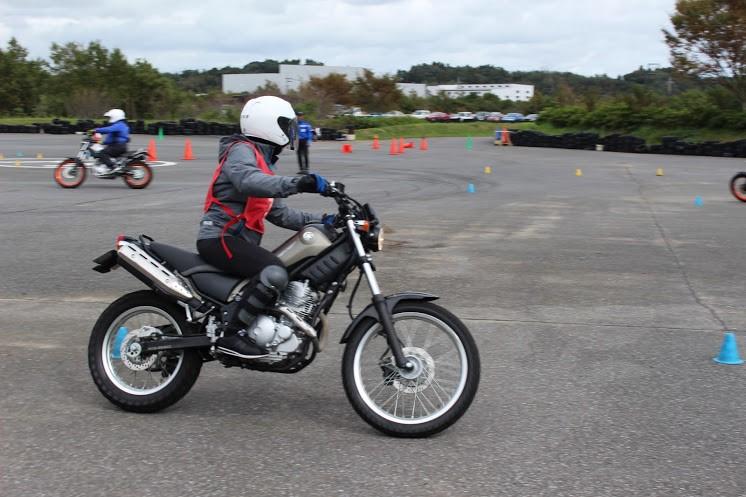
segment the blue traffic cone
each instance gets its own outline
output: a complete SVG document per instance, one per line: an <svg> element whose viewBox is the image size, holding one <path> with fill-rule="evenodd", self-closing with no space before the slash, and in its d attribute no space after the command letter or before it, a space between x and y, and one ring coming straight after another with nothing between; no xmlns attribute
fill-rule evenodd
<svg viewBox="0 0 746 497"><path fill-rule="evenodd" d="M716 363L728 365L740 365L744 362L740 357L737 346L735 334L729 332L724 334L724 339L718 356L713 359Z"/></svg>
<svg viewBox="0 0 746 497"><path fill-rule="evenodd" d="M703 205L703 200L701 196L697 196L696 198L695 196L694 205L698 207L704 206Z"/></svg>
<svg viewBox="0 0 746 497"><path fill-rule="evenodd" d="M16 154L17 157L24 157L24 156L23 152L19 151L17 151Z"/></svg>
<svg viewBox="0 0 746 497"><path fill-rule="evenodd" d="M127 328L123 327L120 327L116 335L113 347L113 351L111 353L111 357L114 359L121 359L120 350L122 344L128 332Z"/></svg>
<svg viewBox="0 0 746 497"><path fill-rule="evenodd" d="M469 183L467 187L467 193L476 193L476 189L474 184L473 183Z"/></svg>

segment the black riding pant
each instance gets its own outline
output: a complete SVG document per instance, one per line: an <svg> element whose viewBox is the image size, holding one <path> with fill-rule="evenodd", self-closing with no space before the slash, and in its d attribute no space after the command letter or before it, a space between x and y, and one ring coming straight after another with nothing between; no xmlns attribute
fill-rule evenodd
<svg viewBox="0 0 746 497"><path fill-rule="evenodd" d="M299 167L299 171L307 173L309 170L309 149L308 140L298 140L298 147L297 152Z"/></svg>
<svg viewBox="0 0 746 497"><path fill-rule="evenodd" d="M99 161L111 168L114 164L112 158L119 157L127 152L127 148L126 143L114 143L106 146L97 154Z"/></svg>
<svg viewBox="0 0 746 497"><path fill-rule="evenodd" d="M208 263L226 272L247 278L251 278L257 275L266 267L275 265L285 268L283 262L271 252L257 245L240 238L232 236L225 236L224 239L233 256L229 258L223 248L220 238L201 239L197 241L197 248L200 256Z"/></svg>

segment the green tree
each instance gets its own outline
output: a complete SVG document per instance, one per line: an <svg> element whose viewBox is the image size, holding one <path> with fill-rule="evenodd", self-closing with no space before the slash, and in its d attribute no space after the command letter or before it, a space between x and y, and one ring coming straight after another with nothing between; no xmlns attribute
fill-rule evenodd
<svg viewBox="0 0 746 497"><path fill-rule="evenodd" d="M671 53L671 62L676 69L685 73L708 78L714 78L733 93L741 104L743 110L746 110L746 3L742 0L677 0L676 10L671 19L673 31L662 30Z"/></svg>
<svg viewBox="0 0 746 497"><path fill-rule="evenodd" d="M43 62L27 60L28 52L25 48L21 46L15 38L11 38L5 50L0 50L0 72L3 76L3 82L0 86L0 114L31 114L40 101L42 87L47 74L43 71Z"/></svg>
<svg viewBox="0 0 746 497"><path fill-rule="evenodd" d="M348 106L353 103L352 92L352 85L343 74L330 74L325 77L310 77L308 81L302 84L297 92L293 96L293 100L299 102L313 102L313 109L316 113L316 117L325 117L333 112L335 105Z"/></svg>
<svg viewBox="0 0 746 497"><path fill-rule="evenodd" d="M50 68L52 75L47 86L47 91L53 111L63 115L85 117L98 117L109 108L115 107L122 108L130 119L175 116L183 97L171 79L163 75L149 63L143 60L138 60L131 64L120 50L116 49L110 51L98 42L92 42L85 46L74 43L68 43L64 45L53 44L50 53Z"/></svg>
<svg viewBox="0 0 746 497"><path fill-rule="evenodd" d="M387 75L380 77L376 77L371 71L366 69L361 77L359 77L353 82L352 95L355 102L360 106L370 112L383 112L398 109L403 96L402 92L397 88L395 78Z"/></svg>

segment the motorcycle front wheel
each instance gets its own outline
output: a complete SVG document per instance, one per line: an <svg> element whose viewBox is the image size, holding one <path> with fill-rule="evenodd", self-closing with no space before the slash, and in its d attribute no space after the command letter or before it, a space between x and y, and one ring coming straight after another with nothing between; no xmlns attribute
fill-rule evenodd
<svg viewBox="0 0 746 497"><path fill-rule="evenodd" d="M380 323L372 319L365 319L353 331L344 353L342 368L343 383L348 398L354 409L366 422L383 433L398 437L426 437L442 431L457 421L467 410L476 395L480 376L480 363L477 347L468 329L458 318L445 309L428 302L401 302L393 311L394 327L402 343L404 355L414 366L410 371L397 368Z"/></svg>
<svg viewBox="0 0 746 497"><path fill-rule="evenodd" d="M190 325L186 321L183 310L179 306L150 290L132 292L120 298L107 307L94 325L89 341L88 354L89 369L97 387L108 400L127 411L140 412L153 412L166 408L179 400L188 393L198 377L202 366L202 358L193 350L180 350L160 352L146 355L140 353L142 341L162 335L187 335Z"/></svg>
<svg viewBox="0 0 746 497"><path fill-rule="evenodd" d="M152 180L153 176L152 170L145 162L136 161L129 164L126 169L125 173L123 176L124 180L128 187L135 189L142 189L147 187Z"/></svg>
<svg viewBox="0 0 746 497"><path fill-rule="evenodd" d="M84 165L79 163L75 159L71 158L63 161L55 167L54 174L54 178L57 184L64 188L77 188L86 180L86 169Z"/></svg>
<svg viewBox="0 0 746 497"><path fill-rule="evenodd" d="M740 172L733 177L730 182L730 190L733 196L738 200L742 202L746 202L746 172Z"/></svg>

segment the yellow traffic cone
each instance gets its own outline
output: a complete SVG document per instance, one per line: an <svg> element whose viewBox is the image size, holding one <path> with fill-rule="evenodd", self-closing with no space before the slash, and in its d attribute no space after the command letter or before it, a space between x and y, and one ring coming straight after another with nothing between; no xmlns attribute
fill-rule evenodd
<svg viewBox="0 0 746 497"><path fill-rule="evenodd" d="M575 174L578 178L579 177L583 176L583 173L581 169L579 168L577 168Z"/></svg>
<svg viewBox="0 0 746 497"><path fill-rule="evenodd" d="M492 173L492 169L491 166L486 166L484 169L484 173L486 174L490 174Z"/></svg>
<svg viewBox="0 0 746 497"><path fill-rule="evenodd" d="M656 176L664 176L664 172L662 168L658 168L656 171Z"/></svg>
<svg viewBox="0 0 746 497"><path fill-rule="evenodd" d="M0 154L0 160L4 160L5 158L3 154Z"/></svg>
<svg viewBox="0 0 746 497"><path fill-rule="evenodd" d="M43 159L43 154L39 152L39 153L36 154L36 159Z"/></svg>
<svg viewBox="0 0 746 497"><path fill-rule="evenodd" d="M20 160L16 160L15 163L15 167L19 167L21 166L21 162Z"/></svg>

